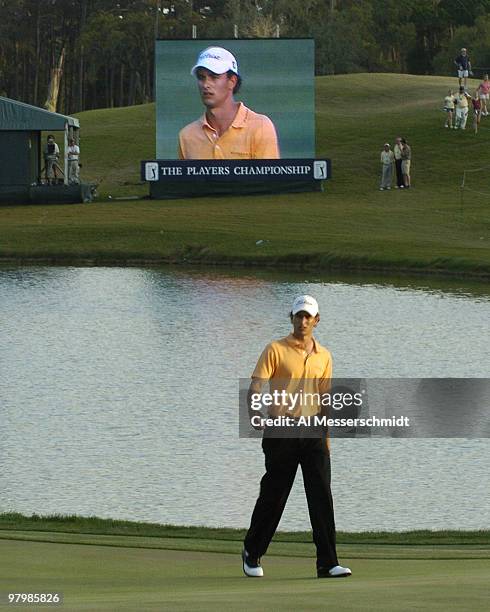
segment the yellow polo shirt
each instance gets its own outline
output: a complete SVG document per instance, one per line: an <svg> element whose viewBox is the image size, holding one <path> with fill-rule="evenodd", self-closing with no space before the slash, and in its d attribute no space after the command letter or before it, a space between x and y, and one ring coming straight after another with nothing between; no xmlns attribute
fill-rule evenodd
<svg viewBox="0 0 490 612"><path fill-rule="evenodd" d="M179 159L279 159L280 157L276 131L273 123L267 116L256 113L240 102L237 113L230 127L220 136L208 122L205 114L199 119L185 126L179 133Z"/></svg>
<svg viewBox="0 0 490 612"><path fill-rule="evenodd" d="M313 339L314 346L310 355L301 347L300 342L291 334L280 340L268 344L262 353L252 375L253 379L269 380L271 393L284 390L288 393L295 394L300 398L292 410L286 405L272 405L269 409L270 416L284 415L293 417L304 416L311 416L320 413L322 407L315 396L329 392L332 374L332 358L330 352Z"/></svg>
<svg viewBox="0 0 490 612"><path fill-rule="evenodd" d="M468 99L466 95L465 94L458 93L455 97L455 101L458 107L461 108L468 108Z"/></svg>

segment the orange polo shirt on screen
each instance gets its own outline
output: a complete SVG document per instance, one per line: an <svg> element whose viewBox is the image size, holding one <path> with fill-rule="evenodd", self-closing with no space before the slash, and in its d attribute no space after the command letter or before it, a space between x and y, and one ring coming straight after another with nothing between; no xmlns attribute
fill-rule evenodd
<svg viewBox="0 0 490 612"><path fill-rule="evenodd" d="M230 127L220 136L208 122L205 114L199 119L185 126L179 133L179 159L279 159L280 157L276 131L273 123L267 116L256 113L240 102L237 113Z"/></svg>

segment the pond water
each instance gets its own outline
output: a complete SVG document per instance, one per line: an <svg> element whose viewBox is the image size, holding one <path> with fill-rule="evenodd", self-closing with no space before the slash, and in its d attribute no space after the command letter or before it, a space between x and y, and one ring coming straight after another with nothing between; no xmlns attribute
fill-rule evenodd
<svg viewBox="0 0 490 612"><path fill-rule="evenodd" d="M489 336L490 288L482 284L345 277L215 271L129 268L7 267L0 268L0 511L77 514L176 524L247 527L264 467L260 441L238 438L238 380L249 376L265 343L289 333L288 309L297 293L311 293L319 300L322 316L316 337L333 352L335 376L394 378L399 377L489 377L490 354ZM337 527L341 530L471 529L490 528L490 439L335 439L332 446L333 487ZM300 471L279 528L296 530L310 528Z"/></svg>

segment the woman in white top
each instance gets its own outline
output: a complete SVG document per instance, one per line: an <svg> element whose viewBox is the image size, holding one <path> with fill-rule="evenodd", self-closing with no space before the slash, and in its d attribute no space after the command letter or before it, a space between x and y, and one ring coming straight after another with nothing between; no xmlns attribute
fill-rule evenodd
<svg viewBox="0 0 490 612"><path fill-rule="evenodd" d="M444 100L444 110L447 115L444 127L453 129L454 125L453 126L454 106L454 96L453 92L450 88L447 95Z"/></svg>

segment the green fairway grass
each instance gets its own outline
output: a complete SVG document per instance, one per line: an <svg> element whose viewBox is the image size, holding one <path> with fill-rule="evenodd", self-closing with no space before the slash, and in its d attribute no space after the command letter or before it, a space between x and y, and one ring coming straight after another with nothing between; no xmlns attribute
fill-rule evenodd
<svg viewBox="0 0 490 612"><path fill-rule="evenodd" d="M263 561L265 578L249 579L242 575L240 553L245 530L225 528L186 527L77 516L25 516L18 513L0 513L0 592L61 592L64 596L63 610L307 610L311 609L397 611L458 609L475 611L487 609L488 576L490 569L490 531L419 531L400 533L338 533L338 551L341 562L351 567L354 576L343 580L318 580L315 576L315 552L310 532L277 533Z"/></svg>
<svg viewBox="0 0 490 612"><path fill-rule="evenodd" d="M311 610L315 609L388 611L437 610L487 610L490 558L466 559L458 548L447 547L445 559L431 559L424 556L424 547L415 558L371 557L360 544L348 551L340 550L342 562L351 566L353 577L341 580L318 580L315 576L315 562L313 556L282 555L272 551L263 560L265 578L252 580L243 576L238 545L234 554L222 550L214 553L164 548L151 549L120 545L102 545L95 536L92 542L86 539L83 544L10 540L0 539L0 592L62 592L64 596L63 609L73 610Z"/></svg>
<svg viewBox="0 0 490 612"><path fill-rule="evenodd" d="M0 258L21 261L112 263L126 264L156 262L262 265L314 269L371 269L490 276L490 172L469 173L463 201L460 188L463 169L490 165L490 118L482 118L482 128L476 136L471 129L471 117L466 132L443 129L442 101L449 87L455 87L454 78L385 74L358 74L317 78L317 155L332 158L333 179L326 183L325 193L187 199L174 201L114 200L123 196L143 197L149 190L139 179L139 160L155 157L154 105L80 113L83 179L99 181L100 201L87 205L0 206ZM380 152L384 141L393 142L396 135L404 135L413 148L413 187L410 191L379 192Z"/></svg>

